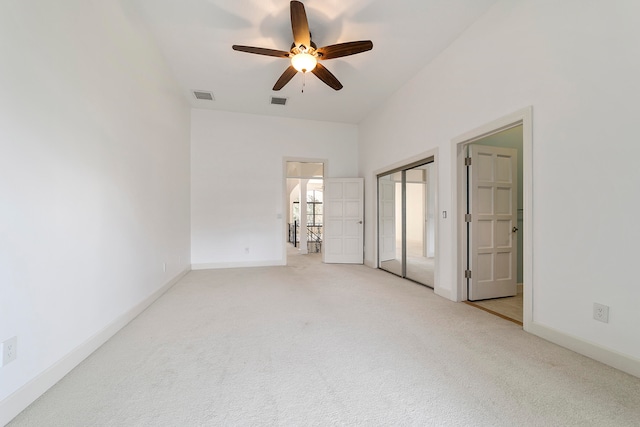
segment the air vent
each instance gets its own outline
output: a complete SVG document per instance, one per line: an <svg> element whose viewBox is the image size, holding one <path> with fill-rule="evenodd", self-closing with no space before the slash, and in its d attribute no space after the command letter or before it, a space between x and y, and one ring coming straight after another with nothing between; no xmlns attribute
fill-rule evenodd
<svg viewBox="0 0 640 427"><path fill-rule="evenodd" d="M194 90L193 93L196 99L200 100L213 101L215 100L212 93L211 92Z"/></svg>
<svg viewBox="0 0 640 427"><path fill-rule="evenodd" d="M282 106L286 105L287 101L287 98L275 97L271 97L271 104L274 105L282 105Z"/></svg>

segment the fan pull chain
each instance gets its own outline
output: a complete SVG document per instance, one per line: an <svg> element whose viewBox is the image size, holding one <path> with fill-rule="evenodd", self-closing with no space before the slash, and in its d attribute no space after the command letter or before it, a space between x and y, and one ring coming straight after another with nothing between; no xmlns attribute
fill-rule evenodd
<svg viewBox="0 0 640 427"><path fill-rule="evenodd" d="M304 93L304 91L306 84L306 73L303 72L303 78L302 93Z"/></svg>

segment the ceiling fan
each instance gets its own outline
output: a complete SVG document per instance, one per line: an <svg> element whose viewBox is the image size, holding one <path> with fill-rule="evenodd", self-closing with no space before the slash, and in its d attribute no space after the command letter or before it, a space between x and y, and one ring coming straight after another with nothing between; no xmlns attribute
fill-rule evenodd
<svg viewBox="0 0 640 427"><path fill-rule="evenodd" d="M290 8L291 23L294 41L290 50L285 51L256 47L237 45L231 46L234 50L243 52L290 59L291 65L287 68L274 85L273 90L277 91L281 89L299 72L305 73L311 72L326 84L335 90L339 90L344 87L333 74L318 61L343 57L364 52L373 49L373 44L370 40L341 43L318 48L311 39L306 13L303 3L299 1L290 1Z"/></svg>

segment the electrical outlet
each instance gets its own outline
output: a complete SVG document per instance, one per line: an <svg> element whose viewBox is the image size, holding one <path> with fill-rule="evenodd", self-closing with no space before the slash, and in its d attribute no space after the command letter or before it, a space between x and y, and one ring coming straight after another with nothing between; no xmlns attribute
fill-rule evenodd
<svg viewBox="0 0 640 427"><path fill-rule="evenodd" d="M608 323L609 313L609 307L598 303L594 303L593 310L593 318L598 321L605 322L603 323Z"/></svg>
<svg viewBox="0 0 640 427"><path fill-rule="evenodd" d="M17 358L17 338L15 336L7 340L2 343L2 367L13 361Z"/></svg>

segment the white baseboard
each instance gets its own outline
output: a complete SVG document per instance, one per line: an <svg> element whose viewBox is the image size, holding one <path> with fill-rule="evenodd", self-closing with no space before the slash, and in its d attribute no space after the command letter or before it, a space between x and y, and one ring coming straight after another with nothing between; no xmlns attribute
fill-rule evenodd
<svg viewBox="0 0 640 427"><path fill-rule="evenodd" d="M371 268L377 268L373 260L369 260L365 259L364 261L364 265Z"/></svg>
<svg viewBox="0 0 640 427"><path fill-rule="evenodd" d="M142 312L190 271L189 267L138 304L116 319L100 331L88 339L57 362L16 391L0 402L0 425L4 426L60 380L85 359Z"/></svg>
<svg viewBox="0 0 640 427"><path fill-rule="evenodd" d="M205 263L200 263L192 264L191 267L192 270L221 269L228 268L260 267L275 266L283 266L287 264L284 260L280 259L280 260L257 261L237 262L227 262Z"/></svg>
<svg viewBox="0 0 640 427"><path fill-rule="evenodd" d="M442 288L438 286L434 287L434 293L437 295L455 302L457 302L455 298L454 298L451 290Z"/></svg>
<svg viewBox="0 0 640 427"><path fill-rule="evenodd" d="M542 338L595 360L620 370L629 374L640 378L640 359L617 352L616 351L582 339L561 332L538 323L533 322L525 328L526 331Z"/></svg>

